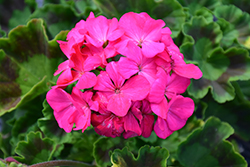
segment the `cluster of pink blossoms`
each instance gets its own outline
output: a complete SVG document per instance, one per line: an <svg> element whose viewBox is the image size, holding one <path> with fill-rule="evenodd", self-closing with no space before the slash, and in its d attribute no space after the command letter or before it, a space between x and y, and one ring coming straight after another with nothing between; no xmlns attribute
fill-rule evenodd
<svg viewBox="0 0 250 167"><path fill-rule="evenodd" d="M192 99L179 95L184 93L190 82L190 78L198 79L202 77L202 73L198 67L192 64L186 64L182 55L170 36L172 31L166 26L163 20L155 20L145 13L136 13L130 12L123 15L118 22L117 18L109 19L102 16L95 17L92 12L86 21L82 20L67 34L67 42L63 41L58 41L61 49L68 59L59 65L58 69L54 75L60 74L56 84L47 94L47 100L54 111L54 115L60 127L67 132L71 132L72 128L83 132L88 127L92 125L97 133L109 137L116 137L122 134L124 138L128 138L138 136L149 137L153 129L159 138L165 138L184 126L188 118L193 114L194 108L194 103ZM69 84L75 84L70 95L64 90Z"/></svg>

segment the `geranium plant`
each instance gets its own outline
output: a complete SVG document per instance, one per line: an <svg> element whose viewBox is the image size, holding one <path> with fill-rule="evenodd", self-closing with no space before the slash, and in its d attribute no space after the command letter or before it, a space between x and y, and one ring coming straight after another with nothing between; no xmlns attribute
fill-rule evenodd
<svg viewBox="0 0 250 167"><path fill-rule="evenodd" d="M0 5L9 11L4 14L0 11L1 20L0 39L0 113L1 117L0 136L0 166L29 166L33 167L54 166L99 166L103 167L150 166L161 167L172 166L239 166L246 167L249 160L249 112L250 106L249 99L250 60L249 56L250 16L247 10L248 3L221 1L183 1L179 0L147 1L138 0L134 1L86 1L62 0L57 2L48 0L41 1L26 0L18 5L24 8L15 9L5 0Z"/></svg>

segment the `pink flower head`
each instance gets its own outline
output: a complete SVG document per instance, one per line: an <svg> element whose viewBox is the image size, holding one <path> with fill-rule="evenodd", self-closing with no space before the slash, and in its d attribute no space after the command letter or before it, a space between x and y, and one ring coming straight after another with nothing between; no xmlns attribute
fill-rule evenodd
<svg viewBox="0 0 250 167"><path fill-rule="evenodd" d="M60 47L62 51L66 56L67 60L60 64L54 75L60 75L55 86L48 92L46 98L49 104L54 109L54 115L60 127L69 133L72 129L84 131L88 127L92 125L97 133L109 137L115 137L123 135L126 139L131 137L138 136L149 137L153 129L160 138L165 138L177 130L184 126L188 118L192 115L194 108L194 102L189 98L182 97L180 94L184 93L190 83L190 78L198 79L203 75L198 67L192 64L186 64L183 55L175 44L171 37L171 31L165 24L163 20L154 20L146 13L136 13L130 12L123 15L118 22L117 18L108 19L103 16L95 17L92 11L86 21L82 20L67 34L67 41L58 41ZM71 84L74 84L71 94L62 90Z"/></svg>
<svg viewBox="0 0 250 167"><path fill-rule="evenodd" d="M123 36L122 40L118 46L117 44L119 52L123 54L124 45L125 46L127 46L127 41L131 41L141 48L142 52L146 57L151 58L155 56L157 54L163 52L164 48L165 48L164 44L159 42L161 38L161 30L165 25L164 21L162 20L155 20L151 18L148 14L144 13L137 14L137 13L130 12L125 14L120 18L119 23L119 27L123 29L125 33L125 36Z"/></svg>
<svg viewBox="0 0 250 167"><path fill-rule="evenodd" d="M125 116L127 113L131 105L131 101L141 100L145 98L149 92L150 86L149 82L143 77L138 75L128 79L125 84L125 79L120 75L118 71L117 64L114 62L110 62L106 67L106 72L102 72L98 75L97 79L97 83L94 87L94 89L99 91L103 93L108 98L108 102L107 109L115 114L115 115L120 116Z"/></svg>

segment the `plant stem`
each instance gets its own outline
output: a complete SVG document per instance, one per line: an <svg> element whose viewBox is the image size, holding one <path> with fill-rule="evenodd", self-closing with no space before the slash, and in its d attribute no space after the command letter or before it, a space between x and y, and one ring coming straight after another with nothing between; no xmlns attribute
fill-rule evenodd
<svg viewBox="0 0 250 167"><path fill-rule="evenodd" d="M89 164L82 162L77 161L65 160L52 160L54 161L49 161L35 164L28 167L48 167L63 166L67 166L82 167L97 167L94 165Z"/></svg>

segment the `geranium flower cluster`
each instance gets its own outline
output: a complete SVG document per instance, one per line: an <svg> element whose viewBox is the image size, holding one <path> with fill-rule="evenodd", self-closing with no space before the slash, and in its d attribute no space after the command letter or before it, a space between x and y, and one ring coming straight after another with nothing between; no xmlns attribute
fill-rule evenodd
<svg viewBox="0 0 250 167"><path fill-rule="evenodd" d="M198 79L203 75L198 67L192 64L186 64L182 55L170 36L172 31L166 26L163 20L154 20L146 13L136 13L130 12L123 15L118 22L117 18L108 19L103 16L95 17L92 12L86 21L82 20L67 34L67 41L58 41L61 49L68 59L59 65L55 75L60 74L56 84L47 94L47 101L54 111L54 115L60 127L67 132L71 132L71 130L82 130L82 133L88 127L92 125L98 134L110 137L116 137L121 135L125 138L137 136L149 137L153 129L160 138L166 138L175 131L183 127L189 117L193 114L194 108L194 103L192 99L179 95L184 93L190 82L190 78ZM70 94L64 90L69 84L75 84Z"/></svg>

